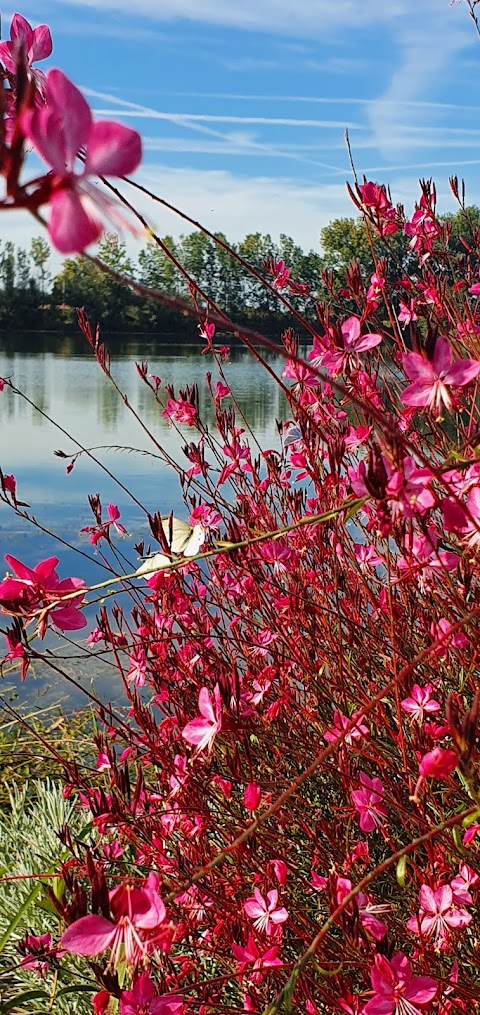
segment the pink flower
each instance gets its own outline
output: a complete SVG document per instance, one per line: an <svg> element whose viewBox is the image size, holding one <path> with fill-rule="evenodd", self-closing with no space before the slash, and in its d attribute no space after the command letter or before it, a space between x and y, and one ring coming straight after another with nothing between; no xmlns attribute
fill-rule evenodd
<svg viewBox="0 0 480 1015"><path fill-rule="evenodd" d="M427 683L423 688L416 684L412 688L411 695L401 701L401 708L410 715L412 721L416 721L422 723L424 719L424 713L434 713L439 711L441 706L432 696L433 688Z"/></svg>
<svg viewBox="0 0 480 1015"><path fill-rule="evenodd" d="M375 964L371 972L371 980L374 996L362 1010L362 1015L413 1015L428 1006L435 996L437 989L437 982L428 976L413 977L410 962L403 953L396 953L390 962L382 955L376 954L375 959Z"/></svg>
<svg viewBox="0 0 480 1015"><path fill-rule="evenodd" d="M440 618L438 623L432 622L429 629L432 638L434 642L439 642L438 646L432 654L439 658L445 658L448 654L449 648L464 649L469 645L469 640L462 630L455 631L451 635L452 624L445 618Z"/></svg>
<svg viewBox="0 0 480 1015"><path fill-rule="evenodd" d="M278 882L282 886L286 884L288 874L288 870L285 862L279 859L274 859L269 862L269 864L273 869L273 871Z"/></svg>
<svg viewBox="0 0 480 1015"><path fill-rule="evenodd" d="M445 779L453 772L457 765L457 758L456 753L452 750L444 750L438 747L422 756L419 766L419 770L421 778L433 778L441 780Z"/></svg>
<svg viewBox="0 0 480 1015"><path fill-rule="evenodd" d="M333 726L325 732L324 739L329 743L333 743L340 737L351 722L356 722L350 731L344 738L344 743L349 746L352 746L355 739L359 739L368 734L369 730L364 721L363 716L355 712L351 717L344 716L339 710L335 710L333 720Z"/></svg>
<svg viewBox="0 0 480 1015"><path fill-rule="evenodd" d="M479 880L479 877L468 864L464 863L460 867L459 873L450 883L453 894L453 900L456 905L471 905L475 902L471 893L470 889L475 888Z"/></svg>
<svg viewBox="0 0 480 1015"><path fill-rule="evenodd" d="M111 763L108 754L104 751L100 750L97 755L96 763L95 766L97 770L101 772L111 769Z"/></svg>
<svg viewBox="0 0 480 1015"><path fill-rule="evenodd" d="M310 883L312 888L316 891L323 891L327 888L329 883L328 879L324 876L318 875L315 871L311 870L311 879Z"/></svg>
<svg viewBox="0 0 480 1015"><path fill-rule="evenodd" d="M94 1015L107 1015L110 1005L111 994L106 990L101 990L92 997L92 1004Z"/></svg>
<svg viewBox="0 0 480 1015"><path fill-rule="evenodd" d="M129 657L130 667L125 679L130 686L134 684L136 687L140 688L144 686L146 678L147 668L148 662L145 650L142 645L136 645Z"/></svg>
<svg viewBox="0 0 480 1015"><path fill-rule="evenodd" d="M465 832L462 841L464 846L467 847L474 841L476 837L480 832L480 824L472 824Z"/></svg>
<svg viewBox="0 0 480 1015"><path fill-rule="evenodd" d="M360 772L360 789L353 791L351 794L352 803L360 815L360 826L363 832L371 832L384 823L384 820L387 816L387 811L382 802L384 795L384 788L380 779L375 776L372 780L366 773Z"/></svg>
<svg viewBox="0 0 480 1015"><path fill-rule="evenodd" d="M205 686L199 692L198 704L201 716L187 723L182 731L183 738L189 743L196 746L198 753L206 749L210 753L215 738L222 726L221 703L219 687L216 683L214 690L215 709L210 693Z"/></svg>
<svg viewBox="0 0 480 1015"><path fill-rule="evenodd" d="M412 917L407 923L408 929L427 938L432 938L435 948L442 950L448 945L449 934L453 930L463 929L471 922L472 916L464 909L455 905L451 885L445 885L435 890L426 885L422 885L419 894L420 907L418 916Z"/></svg>
<svg viewBox="0 0 480 1015"><path fill-rule="evenodd" d="M383 561L381 557L379 557L372 545L362 544L355 544L354 550L356 558L362 571L366 572L369 567L376 567L382 565Z"/></svg>
<svg viewBox="0 0 480 1015"><path fill-rule="evenodd" d="M417 314L415 312L415 300L411 299L409 305L402 301L400 301L400 311L398 315L398 321L406 325L416 320L417 320Z"/></svg>
<svg viewBox="0 0 480 1015"><path fill-rule="evenodd" d="M86 526L80 529L81 533L86 532L90 534L90 543L95 546L103 537L110 541L110 528L113 526L119 535L128 535L126 528L119 522L120 512L117 506L110 502L107 507L108 520L100 523L98 526Z"/></svg>
<svg viewBox="0 0 480 1015"><path fill-rule="evenodd" d="M387 469L390 474L386 487L388 497L393 516L404 515L408 518L418 514L424 514L435 504L435 499L428 486L432 478L432 474L428 468L419 468L411 456L407 456L403 459L402 467L391 472L389 465Z"/></svg>
<svg viewBox="0 0 480 1015"><path fill-rule="evenodd" d="M33 616L44 611L38 630L40 637L44 636L48 620L61 630L78 630L86 626L87 621L81 610L84 604L83 596L86 591L85 583L79 578L68 578L61 581L55 569L59 562L55 557L44 560L32 569L10 555L6 555L5 559L14 572L14 576L8 576L0 584L0 605L7 611L21 614L26 617ZM62 606L61 601L64 597L69 597Z"/></svg>
<svg viewBox="0 0 480 1015"><path fill-rule="evenodd" d="M136 982L132 990L122 992L120 1000L120 1015L178 1015L181 1011L184 1003L181 995L157 995L153 981L147 973L143 973Z"/></svg>
<svg viewBox="0 0 480 1015"><path fill-rule="evenodd" d="M48 58L52 52L52 41L49 28L45 25L41 25L34 29L24 17L17 13L12 18L10 29L10 41L0 42L0 61L11 74L17 74L17 62L22 46L26 55L27 64L31 66L36 61ZM45 79L42 72L34 71L36 83L41 87Z"/></svg>
<svg viewBox="0 0 480 1015"><path fill-rule="evenodd" d="M365 352L378 345L382 340L382 335L370 333L361 335L361 322L357 317L351 316L341 326L340 330L329 336L335 340L327 351L322 353L318 361L320 366L333 376L346 371L355 367L358 362L357 353ZM309 358L317 365L315 354L310 353ZM329 337L325 336L325 340L327 343Z"/></svg>
<svg viewBox="0 0 480 1015"><path fill-rule="evenodd" d="M121 885L109 893L110 908L113 920L97 915L89 915L79 919L69 926L62 936L61 945L67 952L88 957L96 956L111 948L110 962L113 968L124 961L130 966L135 967L140 964L153 948L158 947L159 936L158 932L166 917L165 907L158 893L159 876L151 872L142 888Z"/></svg>
<svg viewBox="0 0 480 1015"><path fill-rule="evenodd" d="M272 890L267 893L267 902L263 897L258 889L254 888L254 896L247 899L244 906L245 913L254 921L254 925L259 931L264 932L269 936L271 936L278 932L277 927L288 919L288 913L286 909L282 907L277 908L278 896L277 890Z"/></svg>
<svg viewBox="0 0 480 1015"><path fill-rule="evenodd" d="M264 978L261 971L264 969L282 965L282 961L278 958L279 946L275 945L262 954L251 934L245 947L232 943L232 951L238 963L238 972L242 974L248 966L253 966L252 972L249 972L249 979L251 983L261 983Z"/></svg>
<svg viewBox="0 0 480 1015"><path fill-rule="evenodd" d="M435 412L437 416L441 413L442 403L449 410L453 404L449 390L450 387L461 387L470 383L480 373L480 361L465 359L452 363L452 351L449 343L445 337L439 337L435 345L435 349L431 361L418 353L407 353L403 355L402 362L404 371L412 382L403 392L401 397L404 404L415 407L426 407Z"/></svg>
<svg viewBox="0 0 480 1015"><path fill-rule="evenodd" d="M21 665L20 670L22 683L25 679L30 665L30 660L22 640L21 632L14 626L10 629L7 628L6 635L7 646L9 650L3 660L8 661L21 660Z"/></svg>
<svg viewBox="0 0 480 1015"><path fill-rule="evenodd" d="M369 895L365 893L358 893L356 900L349 903L347 910L353 914L357 905L358 913L363 928L373 939L379 941L383 939L387 933L388 929L387 925L378 919L378 915L386 914L391 911L391 906L387 904L378 904L373 903ZM352 882L349 878L338 877L336 880L336 904L340 905L352 889Z"/></svg>
<svg viewBox="0 0 480 1015"><path fill-rule="evenodd" d="M81 253L101 236L103 228L96 209L111 210L116 207L111 199L98 192L98 188L87 182L90 176L113 176L122 177L133 172L140 164L142 153L141 139L136 131L111 121L93 122L91 110L80 92L60 70L51 70L47 75L45 93L46 104L25 114L22 125L25 134L53 171L52 191L49 203L50 209L49 233L53 244L62 254ZM85 148L85 160L80 173L74 172L78 151Z"/></svg>
<svg viewBox="0 0 480 1015"><path fill-rule="evenodd" d="M428 536L415 536L406 540L406 556L399 559L397 563L398 571L402 573L399 580L411 577L416 574L422 591L430 589L435 575L444 570L454 571L458 565L459 561L458 555L450 551L437 551L438 539L433 531L429 530Z"/></svg>
<svg viewBox="0 0 480 1015"><path fill-rule="evenodd" d="M247 810L254 811L258 810L262 795L261 787L256 782L250 782L245 790L244 799L244 805Z"/></svg>
<svg viewBox="0 0 480 1015"><path fill-rule="evenodd" d="M173 422L190 426L194 426L197 420L197 409L194 405L184 399L176 400L168 397L165 408L161 416Z"/></svg>
<svg viewBox="0 0 480 1015"><path fill-rule="evenodd" d="M21 960L20 964L23 968L34 970L41 979L44 979L51 966L51 960L56 958L58 954L57 950L52 947L52 936L48 933L38 936L27 933L25 937L17 943L16 947L19 953L24 956Z"/></svg>
<svg viewBox="0 0 480 1015"><path fill-rule="evenodd" d="M372 182L367 182L358 188L361 199L366 207L370 208L375 219L375 224L379 234L383 237L395 234L399 229L396 219L396 212L387 195L384 187Z"/></svg>

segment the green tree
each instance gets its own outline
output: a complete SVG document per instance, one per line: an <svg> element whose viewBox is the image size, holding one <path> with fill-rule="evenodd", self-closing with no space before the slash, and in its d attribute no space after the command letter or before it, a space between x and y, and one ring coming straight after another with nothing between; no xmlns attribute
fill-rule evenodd
<svg viewBox="0 0 480 1015"><path fill-rule="evenodd" d="M37 272L38 285L41 295L45 294L50 275L47 269L47 265L50 257L51 249L49 244L41 237L36 237L31 240L30 257L34 265Z"/></svg>
<svg viewBox="0 0 480 1015"><path fill-rule="evenodd" d="M93 323L99 322L107 327L117 330L122 330L137 323L138 299L130 289L99 269L85 257L65 259L61 272L54 279L52 298L54 304L63 308L66 320L70 322L74 319L75 308L83 307ZM133 265L126 253L125 244L114 234L108 234L101 243L98 256L110 267L121 275L133 276Z"/></svg>

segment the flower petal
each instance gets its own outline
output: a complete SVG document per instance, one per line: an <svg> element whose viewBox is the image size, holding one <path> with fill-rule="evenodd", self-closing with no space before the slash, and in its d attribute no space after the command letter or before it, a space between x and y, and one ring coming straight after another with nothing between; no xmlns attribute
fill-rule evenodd
<svg viewBox="0 0 480 1015"><path fill-rule="evenodd" d="M47 76L46 97L47 104L56 114L62 126L65 143L67 167L71 168L80 148L88 142L92 121L92 115L89 105L74 84L59 70L50 70Z"/></svg>
<svg viewBox="0 0 480 1015"><path fill-rule="evenodd" d="M140 163L142 156L142 142L139 134L130 128L118 123L109 121L101 121L92 125L89 136L85 168L86 174L94 174L102 176L123 176L134 172Z"/></svg>
<svg viewBox="0 0 480 1015"><path fill-rule="evenodd" d="M97 956L106 950L112 942L116 932L115 924L101 916L88 915L74 922L64 933L61 939L61 947L74 954L88 956Z"/></svg>
<svg viewBox="0 0 480 1015"><path fill-rule="evenodd" d="M51 55L53 47L50 31L47 25L39 25L33 32L33 41L30 50L30 58L32 62L35 61L48 58Z"/></svg>
<svg viewBox="0 0 480 1015"><path fill-rule="evenodd" d="M52 242L58 251L63 254L82 253L92 243L98 240L103 231L103 227L100 221L95 215L94 205L90 198L80 195L75 187L61 189L50 199L50 211L49 231Z"/></svg>

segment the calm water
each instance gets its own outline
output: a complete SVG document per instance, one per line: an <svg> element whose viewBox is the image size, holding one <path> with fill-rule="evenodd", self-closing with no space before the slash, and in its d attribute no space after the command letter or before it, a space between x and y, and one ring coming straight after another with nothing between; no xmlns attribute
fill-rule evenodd
<svg viewBox="0 0 480 1015"><path fill-rule="evenodd" d="M36 407L6 389L0 396L0 466L4 474L15 474L18 500L26 501L37 522L74 546L69 550L22 519L0 502L0 575L5 553L10 553L32 567L46 556L58 555L60 559L59 576L76 575L91 584L107 577L86 535L79 534L82 526L94 524L86 495L99 493L105 510L110 500L117 504L129 535L119 546L135 567L139 564L132 545L142 539L150 540L145 516L124 490L99 467L83 456L68 476L65 462L53 454L58 448L70 455L77 451L76 439L88 448L101 447L94 455L127 489L131 489L148 512L175 513L186 519L178 478L173 470L145 454L112 450L116 446L155 451L146 435L84 346L76 339L41 335L19 340L0 338L0 376L9 377ZM132 406L163 448L177 461L189 465L181 450L186 440L195 440L195 432L184 426L180 436L161 415L161 411L147 387L139 379L134 362L147 360L149 372L177 390L195 382L199 385L201 417L210 424L214 421L205 376L207 369L212 369L214 385L218 379L209 360L200 354L200 347L160 345L151 338L116 336L109 342L113 375ZM228 383L262 447L279 447L275 419L286 419L285 401L273 381L244 350L232 350L232 362L224 367ZM42 707L60 699L66 708L79 703L81 697L38 668L34 678L29 676L23 686L11 673L0 682L0 693L8 697L12 687L21 701L36 702ZM115 677L88 660L80 666L83 682L88 684L92 673L99 696L109 698L120 691ZM268 363L281 375L284 361L272 355ZM47 416L70 435L62 433ZM48 642L58 652L56 640Z"/></svg>

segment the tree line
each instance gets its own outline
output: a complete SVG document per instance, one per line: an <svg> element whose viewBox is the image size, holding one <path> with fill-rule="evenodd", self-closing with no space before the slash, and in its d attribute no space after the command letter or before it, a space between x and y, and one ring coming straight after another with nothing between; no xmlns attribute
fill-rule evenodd
<svg viewBox="0 0 480 1015"><path fill-rule="evenodd" d="M191 323L159 302L133 292L100 270L85 257L66 258L59 273L53 276L49 269L50 246L42 237L33 238L29 251L17 246L10 241L0 244L0 330L63 330L75 323L75 307L84 307L92 322L100 322L106 330L170 333L191 335ZM160 246L151 241L139 254L136 262L129 256L124 242L116 234L107 234L100 246L99 257L117 273L128 276L148 288L185 300L193 299L189 286L176 261L231 318L260 330L275 332L288 322L275 295L270 293L217 243L196 230L179 238L163 237ZM305 251L288 236L282 234L277 244L269 234L250 233L239 244L231 244L234 250L264 278L266 261L284 261L294 279L322 297L326 271L340 287L347 266L356 258L367 282L375 267L364 221L359 217L335 219L320 231L320 251ZM442 220L449 224L451 256L463 256L467 247L477 248L480 234L480 208L473 206L453 215L443 215ZM399 264L407 271L409 258L408 237L400 232L387 240L375 239L377 257L385 257L387 274L390 263L398 279ZM226 244L226 237L218 232L217 239Z"/></svg>

